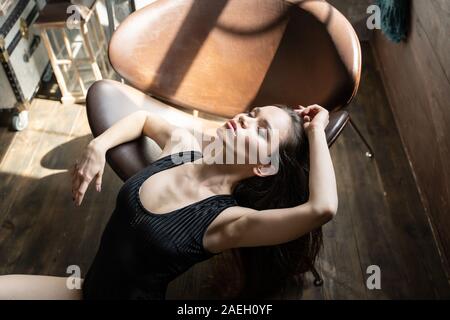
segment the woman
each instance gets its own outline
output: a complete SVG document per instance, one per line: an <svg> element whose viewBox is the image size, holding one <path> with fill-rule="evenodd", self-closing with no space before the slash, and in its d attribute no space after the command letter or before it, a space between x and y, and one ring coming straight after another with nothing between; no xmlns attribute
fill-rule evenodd
<svg viewBox="0 0 450 320"><path fill-rule="evenodd" d="M0 280L0 298L101 299L164 299L167 284L195 264L228 249L248 250L247 261L270 267L270 271L288 274L307 271L313 264L320 242L320 227L336 214L338 203L334 172L324 130L329 122L327 110L317 105L292 109L278 104L253 109L247 113L239 114L217 129L214 142L219 141L222 147L212 152L210 140L199 141L192 131L175 127L156 115L142 111L135 112L119 121L90 143L77 164L73 174L73 199L79 206L90 183L94 182L96 190L100 191L107 150L125 142L136 139L143 134L154 140L163 150L156 161L126 181L119 192L115 209L104 231L98 252L79 290L66 289L66 278L24 275L3 276ZM257 256L262 257L268 250L274 254L269 260L258 261ZM238 148L239 141L244 141L245 148ZM254 153L258 150L267 150L266 154Z"/></svg>

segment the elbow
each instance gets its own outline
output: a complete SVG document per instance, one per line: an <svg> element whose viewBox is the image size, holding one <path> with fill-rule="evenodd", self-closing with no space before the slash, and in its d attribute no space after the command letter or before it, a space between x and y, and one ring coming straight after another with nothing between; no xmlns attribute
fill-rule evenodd
<svg viewBox="0 0 450 320"><path fill-rule="evenodd" d="M322 215L325 221L327 222L331 220L336 216L337 212L337 206L334 206L333 205L325 207L323 211L322 210Z"/></svg>
<svg viewBox="0 0 450 320"><path fill-rule="evenodd" d="M314 207L314 211L319 218L325 223L331 220L336 216L338 207L337 203L328 203L326 204L322 204Z"/></svg>
<svg viewBox="0 0 450 320"><path fill-rule="evenodd" d="M145 110L139 110L135 112L138 118L139 124L140 125L142 125L142 128L141 135L147 135L146 130L146 128L149 128L151 124L150 120L150 116L151 116L150 112Z"/></svg>
<svg viewBox="0 0 450 320"><path fill-rule="evenodd" d="M143 120L147 120L148 116L150 113L146 110L136 110L133 114L135 117L136 118L142 121Z"/></svg>

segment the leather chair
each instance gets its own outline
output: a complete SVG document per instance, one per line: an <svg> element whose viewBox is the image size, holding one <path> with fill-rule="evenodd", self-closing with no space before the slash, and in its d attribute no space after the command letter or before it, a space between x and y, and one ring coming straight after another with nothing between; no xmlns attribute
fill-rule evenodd
<svg viewBox="0 0 450 320"><path fill-rule="evenodd" d="M343 108L348 105L357 92L361 73L361 49L357 35L348 20L332 6L325 1L241 0L222 0L206 1L184 0L159 0L133 13L123 21L113 35L109 45L109 60L116 71L128 84L112 80L99 80L89 88L86 103L89 123L93 133L96 137L121 118L139 109L143 109L158 113L170 122L180 125L202 125L208 127L216 127L221 124L215 117L231 117L252 107L279 103L291 105L302 105L319 104L330 110L330 123L326 129L327 143L331 146L349 120L349 115ZM160 150L152 140L144 138L127 143L108 151L107 160L115 172L124 180L154 161ZM192 110L197 110L208 117L203 118L192 116Z"/></svg>

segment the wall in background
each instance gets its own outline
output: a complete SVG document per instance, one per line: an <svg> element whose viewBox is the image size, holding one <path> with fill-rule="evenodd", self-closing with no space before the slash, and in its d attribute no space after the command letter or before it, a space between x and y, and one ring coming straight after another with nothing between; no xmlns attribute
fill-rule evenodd
<svg viewBox="0 0 450 320"><path fill-rule="evenodd" d="M376 32L372 40L374 50L397 125L413 170L421 194L422 200L430 218L437 239L440 246L443 260L448 272L448 263L450 259L450 122L450 0L435 0L431 1L413 0L411 31L407 42L399 44L390 43L380 32Z"/></svg>
<svg viewBox="0 0 450 320"><path fill-rule="evenodd" d="M368 7L372 4L376 2L375 0L327 0L327 2L334 6L337 9L351 22L357 33L360 40L365 41L370 39L371 33L366 26L366 21L369 16L366 12Z"/></svg>

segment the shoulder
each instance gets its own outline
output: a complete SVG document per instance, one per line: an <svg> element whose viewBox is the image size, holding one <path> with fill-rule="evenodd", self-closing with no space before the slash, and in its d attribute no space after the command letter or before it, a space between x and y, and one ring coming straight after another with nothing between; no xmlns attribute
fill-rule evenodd
<svg viewBox="0 0 450 320"><path fill-rule="evenodd" d="M201 134L193 130L185 128L177 127L171 131L170 136L168 140L161 153L160 158L168 155L180 152L191 151L197 151L202 152L202 139Z"/></svg>

